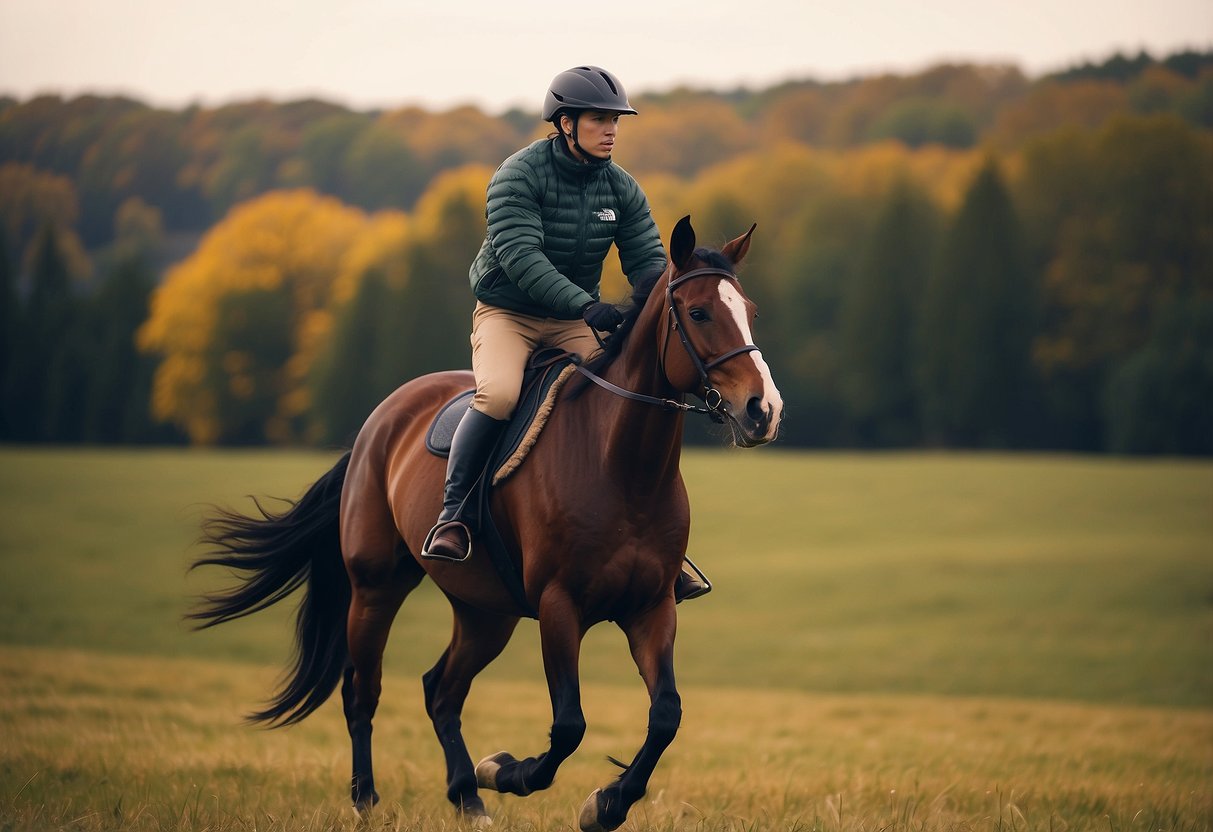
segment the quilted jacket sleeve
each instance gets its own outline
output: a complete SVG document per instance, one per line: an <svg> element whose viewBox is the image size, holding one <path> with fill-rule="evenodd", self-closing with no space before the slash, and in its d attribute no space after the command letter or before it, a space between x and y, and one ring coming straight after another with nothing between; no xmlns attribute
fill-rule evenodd
<svg viewBox="0 0 1213 832"><path fill-rule="evenodd" d="M499 169L489 187L487 197L487 234L505 276L543 307L575 317L579 309L594 298L559 272L544 253L544 233L539 204L539 179L537 173L524 164L514 164Z"/></svg>

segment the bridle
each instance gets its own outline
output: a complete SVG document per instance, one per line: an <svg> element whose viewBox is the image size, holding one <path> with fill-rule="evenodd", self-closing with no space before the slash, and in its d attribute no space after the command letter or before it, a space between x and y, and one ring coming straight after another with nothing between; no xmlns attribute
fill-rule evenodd
<svg viewBox="0 0 1213 832"><path fill-rule="evenodd" d="M721 423L725 421L723 395L709 383L708 373L732 358L760 349L756 344L746 344L731 350L705 363L691 343L683 320L674 299L674 290L692 280L708 276L716 276L736 280L736 275L729 270L713 267L704 267L691 270L668 281L665 291L665 302L670 323L666 328L658 360L662 374L668 379L665 368L665 357L671 332L677 331L681 343L699 376L701 391L699 395L705 406L691 405L679 399L662 398L629 391L603 379L577 363L577 370L591 381L612 392L627 399L657 405L669 409L708 415L714 422Z"/></svg>

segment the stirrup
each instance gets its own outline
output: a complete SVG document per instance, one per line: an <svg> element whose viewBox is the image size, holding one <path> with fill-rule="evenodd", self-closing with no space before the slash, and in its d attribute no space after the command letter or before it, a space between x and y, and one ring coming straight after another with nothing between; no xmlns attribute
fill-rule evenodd
<svg viewBox="0 0 1213 832"><path fill-rule="evenodd" d="M456 563L465 562L471 556L473 549L473 536L469 527L461 521L453 519L437 522L427 535L420 554L421 558ZM451 524L456 524L464 529L468 542L467 550L462 558L454 558L443 554L430 552L430 547L437 532Z"/></svg>
<svg viewBox="0 0 1213 832"><path fill-rule="evenodd" d="M685 576L685 582L693 582L691 588L679 595L677 581L675 587L675 603L679 603L701 597L711 592L713 587L711 582L707 577L689 557L684 556L684 562L693 574L689 576L685 570L680 571L680 578Z"/></svg>

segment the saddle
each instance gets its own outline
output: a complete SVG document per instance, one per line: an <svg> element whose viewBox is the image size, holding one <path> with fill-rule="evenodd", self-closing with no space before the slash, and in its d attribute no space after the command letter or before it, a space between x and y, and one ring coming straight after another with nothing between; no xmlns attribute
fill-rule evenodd
<svg viewBox="0 0 1213 832"><path fill-rule="evenodd" d="M554 407L559 392L580 362L580 356L553 348L545 348L535 352L528 361L518 405L489 459L487 466L472 488L459 519L473 531L477 544L485 548L504 584L520 607L531 618L539 617L526 598L520 575L492 519L489 503L491 488L499 485L519 468L537 441ZM448 457L456 428L470 406L474 391L470 389L461 392L446 402L438 411L427 431L425 442L427 450L439 457Z"/></svg>
<svg viewBox="0 0 1213 832"><path fill-rule="evenodd" d="M528 362L518 404L489 461L488 470L493 472L490 485L497 486L518 469L538 439L554 406L558 394L580 360L575 354L552 348L536 350ZM442 458L448 458L454 433L470 404L475 391L471 388L458 394L442 406L429 427L425 438L427 450Z"/></svg>

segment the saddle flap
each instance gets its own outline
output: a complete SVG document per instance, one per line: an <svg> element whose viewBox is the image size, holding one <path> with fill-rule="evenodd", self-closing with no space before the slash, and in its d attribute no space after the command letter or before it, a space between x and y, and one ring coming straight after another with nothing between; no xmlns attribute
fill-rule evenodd
<svg viewBox="0 0 1213 832"><path fill-rule="evenodd" d="M444 458L449 456L453 435L465 412L470 406L475 391L470 389L460 393L443 405L429 426L425 439L426 447L431 453Z"/></svg>

